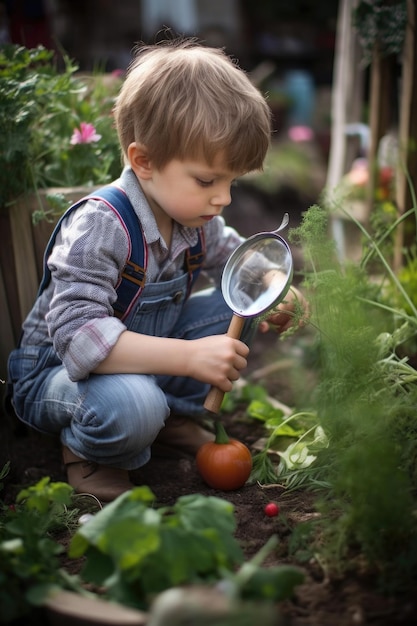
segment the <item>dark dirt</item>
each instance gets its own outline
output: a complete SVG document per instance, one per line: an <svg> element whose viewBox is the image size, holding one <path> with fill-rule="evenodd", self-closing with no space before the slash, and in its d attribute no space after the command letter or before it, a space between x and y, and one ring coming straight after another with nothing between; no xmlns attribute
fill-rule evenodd
<svg viewBox="0 0 417 626"><path fill-rule="evenodd" d="M164 459L155 457L145 466L133 474L134 483L149 485L160 504L171 504L181 495L193 493L223 497L234 504L237 524L236 534L247 558L253 556L266 542L273 533L279 536L278 548L266 559L265 566L289 562L300 565L290 553L288 542L292 531L297 525L318 515L314 505L315 499L312 493L303 491L288 493L279 485L263 487L257 484L248 484L236 491L224 492L213 490L205 485L197 472L194 462L188 459ZM298 588L293 599L280 605L279 609L289 626L410 626L417 623L417 598L387 597L377 592L375 581L357 568L354 573L338 576L330 575L314 557L301 564L306 573L305 583ZM22 486L33 484L43 476L49 476L53 481L66 480L61 460L59 442L24 429L8 419L0 416L0 468L7 459L12 463L1 498L10 503ZM252 347L246 379L263 384L272 397L291 407L297 394L307 392L305 383L294 388L293 369L302 354L300 345L308 334L303 331L282 343L269 335L259 336ZM229 223L237 226L245 236L263 230L276 228L284 211L294 202L294 198L269 201L269 207L261 213L257 210L265 200L254 195L246 199L246 214L238 216L231 211ZM223 420L229 435L243 441L250 447L264 435L263 427L246 418L244 407L240 407L233 414L224 416ZM263 508L270 500L280 505L280 516L272 518L266 517ZM293 225L300 217L300 203L298 198L295 215L290 213ZM301 210L306 210L311 203L307 200L301 204ZM298 251L294 251L296 269L300 256ZM26 618L24 626L30 626L31 622ZM279 362L279 367L268 367ZM239 228L243 222L246 229Z"/></svg>

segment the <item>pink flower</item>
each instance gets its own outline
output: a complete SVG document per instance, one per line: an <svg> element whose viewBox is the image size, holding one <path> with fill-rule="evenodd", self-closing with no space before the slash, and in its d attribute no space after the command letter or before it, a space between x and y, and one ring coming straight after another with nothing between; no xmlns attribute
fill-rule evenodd
<svg viewBox="0 0 417 626"><path fill-rule="evenodd" d="M299 143L313 140L314 134L311 128L307 126L300 126L294 126L288 129L288 134L289 138L293 141Z"/></svg>
<svg viewBox="0 0 417 626"><path fill-rule="evenodd" d="M101 139L101 135L97 133L95 128L93 124L84 122L80 122L80 128L75 128L72 136L70 142L71 145L91 143L97 142Z"/></svg>

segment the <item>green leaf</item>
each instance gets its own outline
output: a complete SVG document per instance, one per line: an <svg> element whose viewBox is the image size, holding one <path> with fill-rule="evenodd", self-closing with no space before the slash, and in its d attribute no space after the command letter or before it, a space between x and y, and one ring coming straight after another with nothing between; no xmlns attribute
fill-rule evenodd
<svg viewBox="0 0 417 626"><path fill-rule="evenodd" d="M289 599L294 595L295 588L304 582L305 578L305 573L302 569L295 566L284 565L266 568L257 568L254 572L251 577L244 585L241 590L241 596L246 599L267 600L277 602Z"/></svg>
<svg viewBox="0 0 417 626"><path fill-rule="evenodd" d="M162 529L160 549L157 554L150 556L142 565L143 584L150 594L176 585L193 582L209 577L214 577L218 569L218 555L211 541L199 533L186 532L182 529Z"/></svg>
<svg viewBox="0 0 417 626"><path fill-rule="evenodd" d="M152 523L149 515L143 516L142 519L126 518L109 526L106 532L102 534L101 539L96 543L101 551L110 556L117 567L122 570L134 567L150 554L154 553L158 550L160 543L159 515L152 515L157 524Z"/></svg>
<svg viewBox="0 0 417 626"><path fill-rule="evenodd" d="M44 515L53 504L69 505L71 502L71 497L74 490L69 484L62 482L55 482L51 483L49 477L44 477L36 484L20 491L16 499L16 503L24 502L25 506L28 510L35 510Z"/></svg>
<svg viewBox="0 0 417 626"><path fill-rule="evenodd" d="M10 471L10 461L7 461L0 470L0 480L2 480L5 478L6 478Z"/></svg>
<svg viewBox="0 0 417 626"><path fill-rule="evenodd" d="M315 429L313 435L313 440L308 443L309 451L315 453L329 446L329 440L323 428L319 424Z"/></svg>
<svg viewBox="0 0 417 626"><path fill-rule="evenodd" d="M69 555L73 558L79 558L84 554L90 545L107 552L109 544L109 533L114 537L114 531L109 529L118 529L123 524L130 525L132 520L142 524L146 515L148 524L153 525L160 523L161 511L147 509L147 505L152 503L155 496L149 488L141 486L133 489L123 494L100 510L90 521L79 529L72 539L69 549ZM124 552L123 539L120 535L116 539L116 550L120 542L122 550Z"/></svg>
<svg viewBox="0 0 417 626"><path fill-rule="evenodd" d="M246 402L250 402L254 400L257 400L262 402L266 402L267 395L267 391L263 386L259 385L250 384L246 384L241 390L241 399Z"/></svg>
<svg viewBox="0 0 417 626"><path fill-rule="evenodd" d="M20 538L5 540L0 543L0 553L20 554L24 554L24 547L23 540Z"/></svg>
<svg viewBox="0 0 417 626"><path fill-rule="evenodd" d="M37 584L30 587L26 593L26 598L31 605L36 606L42 606L48 597L55 592L60 590L62 588L60 586L54 583L45 583L41 584Z"/></svg>
<svg viewBox="0 0 417 626"><path fill-rule="evenodd" d="M205 497L199 494L192 494L180 497L174 505L173 510L182 526L186 529L194 530L203 529L210 527L216 528L221 532L225 534L233 533L236 527L236 522L234 516L234 506L229 502L223 499L212 496Z"/></svg>
<svg viewBox="0 0 417 626"><path fill-rule="evenodd" d="M283 411L274 407L269 403L265 401L253 400L250 404L247 410L248 415L253 418L261 421L266 422L272 419L282 419L284 415Z"/></svg>
<svg viewBox="0 0 417 626"><path fill-rule="evenodd" d="M109 580L114 574L115 570L114 563L110 557L94 547L95 546L89 546L85 551L86 560L83 566L82 575L83 579L99 586L107 585Z"/></svg>
<svg viewBox="0 0 417 626"><path fill-rule="evenodd" d="M300 437L305 431L305 429L301 428L296 429L292 427L289 423L285 423L274 429L273 435L275 437L279 437L279 436L283 437L287 436L288 437Z"/></svg>
<svg viewBox="0 0 417 626"><path fill-rule="evenodd" d="M86 561L83 571L83 579L105 587L109 597L117 601L127 600L135 606L142 606L148 596L174 585L217 579L224 568L231 570L243 561L243 553L234 535L236 527L233 505L226 500L194 494L181 497L172 507L149 508L146 503L152 505L154 496L151 491L138 488L124 494L101 510L86 524L79 529L73 539L70 548L70 555L77 557L84 556Z"/></svg>
<svg viewBox="0 0 417 626"><path fill-rule="evenodd" d="M297 442L291 445L284 451L280 453L281 458L284 460L288 469L299 469L308 467L316 460L316 456L309 454L309 449L308 445L304 442Z"/></svg>
<svg viewBox="0 0 417 626"><path fill-rule="evenodd" d="M273 463L268 454L262 452L257 454L253 455L252 460L253 464L251 473L250 478L250 483L257 482L264 484L272 484L277 482L277 474L276 469Z"/></svg>
<svg viewBox="0 0 417 626"><path fill-rule="evenodd" d="M220 556L220 560L224 559L228 562L236 563L241 561L243 557L241 549L233 535L236 529L236 521L234 515L234 506L229 502L223 499L212 496L205 497L199 494L190 494L192 495L183 496L178 499L173 508L175 514L178 518L179 524L186 530L190 532L199 532L200 535L210 533L213 546Z"/></svg>

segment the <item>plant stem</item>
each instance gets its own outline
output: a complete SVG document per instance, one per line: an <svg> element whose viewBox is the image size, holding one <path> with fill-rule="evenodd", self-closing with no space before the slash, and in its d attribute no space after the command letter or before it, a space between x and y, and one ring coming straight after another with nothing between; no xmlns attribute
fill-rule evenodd
<svg viewBox="0 0 417 626"><path fill-rule="evenodd" d="M218 444L226 444L230 442L230 440L222 423L218 418L216 421L215 419L215 443Z"/></svg>

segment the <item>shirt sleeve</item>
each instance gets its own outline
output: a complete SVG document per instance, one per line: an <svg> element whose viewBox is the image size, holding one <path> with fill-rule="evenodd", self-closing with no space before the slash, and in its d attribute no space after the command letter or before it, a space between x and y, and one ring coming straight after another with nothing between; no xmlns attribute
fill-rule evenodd
<svg viewBox="0 0 417 626"><path fill-rule="evenodd" d="M223 217L219 216L210 221L204 229L206 250L206 255L203 270L218 288L220 286L223 269L229 257L236 247L245 240L244 237L240 236L236 230L231 227L227 226Z"/></svg>
<svg viewBox="0 0 417 626"><path fill-rule="evenodd" d="M109 211L105 204L95 201L90 201L67 218L63 223L48 262L53 283L53 293L46 318L49 333L52 339L55 350L65 365L71 380L79 380L87 377L109 353L126 327L113 313L113 304L117 299L116 289L121 271L124 266L129 253L129 241L124 227L116 213Z"/></svg>

